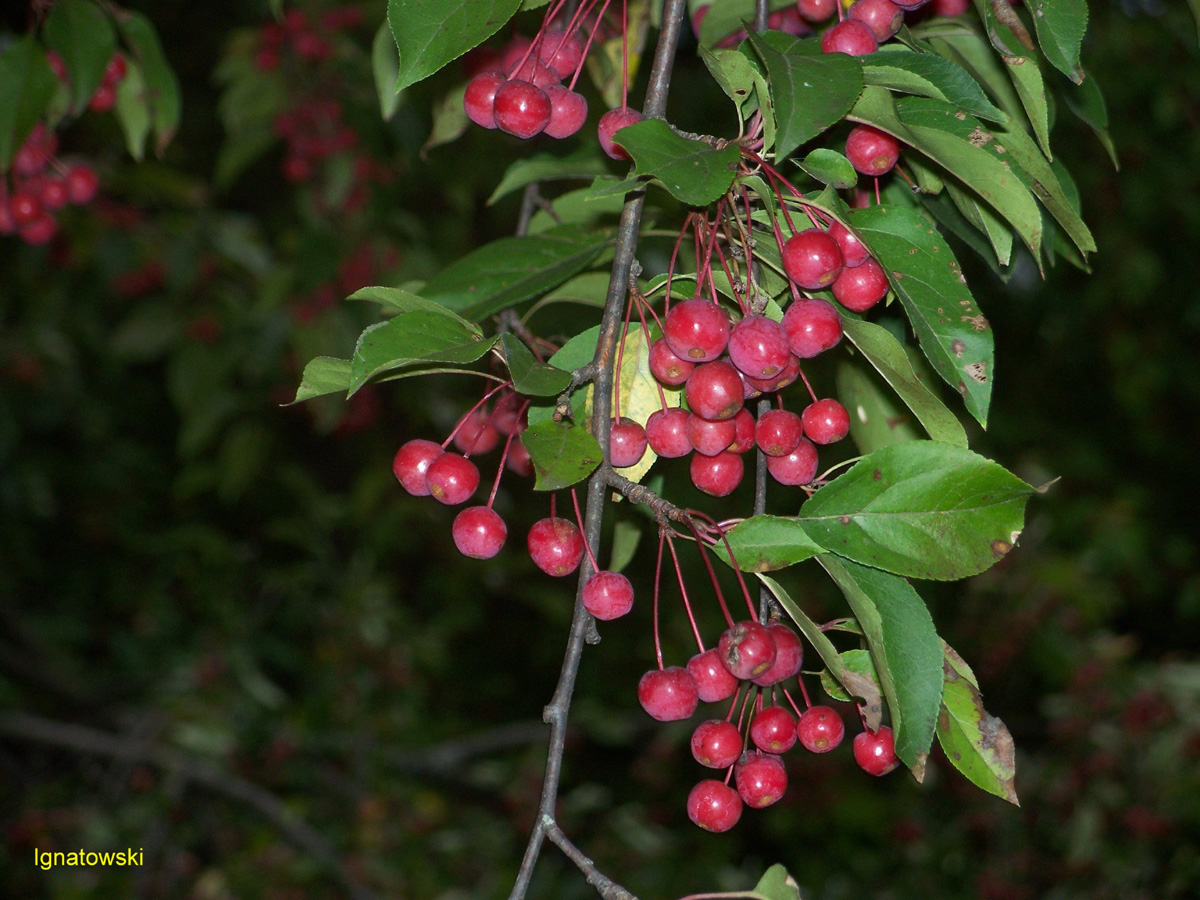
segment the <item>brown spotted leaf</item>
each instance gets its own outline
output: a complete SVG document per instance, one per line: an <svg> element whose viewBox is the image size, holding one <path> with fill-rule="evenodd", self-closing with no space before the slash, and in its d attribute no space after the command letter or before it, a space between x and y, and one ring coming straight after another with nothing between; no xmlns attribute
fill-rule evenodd
<svg viewBox="0 0 1200 900"><path fill-rule="evenodd" d="M1019 805L1015 787L1015 747L1010 733L1001 720L991 715L984 709L977 682L969 667L953 649L943 644L945 655L943 697L936 730L937 737L947 757L955 767L977 786L1015 805Z"/></svg>

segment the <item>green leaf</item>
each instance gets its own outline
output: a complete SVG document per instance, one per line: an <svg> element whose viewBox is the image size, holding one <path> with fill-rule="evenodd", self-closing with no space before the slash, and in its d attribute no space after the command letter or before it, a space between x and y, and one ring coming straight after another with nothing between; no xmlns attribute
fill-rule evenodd
<svg viewBox="0 0 1200 900"><path fill-rule="evenodd" d="M492 205L505 196L535 182L578 179L591 182L595 177L607 174L607 167L593 145L589 144L578 148L565 156L561 156L548 153L539 153L527 158L520 159L510 165L487 201L487 205Z"/></svg>
<svg viewBox="0 0 1200 900"><path fill-rule="evenodd" d="M128 63L126 75L117 87L115 109L115 113L125 138L127 148L135 160L140 161L144 158L145 145L151 129L151 117L145 93L145 87L140 66L135 63Z"/></svg>
<svg viewBox="0 0 1200 900"><path fill-rule="evenodd" d="M399 64L395 90L399 91L437 72L444 66L481 43L504 26L520 7L520 0L388 0L388 21L399 52Z"/></svg>
<svg viewBox="0 0 1200 900"><path fill-rule="evenodd" d="M663 120L648 119L619 130L613 138L630 154L635 164L634 176L650 176L681 202L694 206L705 206L721 197L731 186L740 156L740 149L736 141L717 148L706 141L686 138L678 134Z"/></svg>
<svg viewBox="0 0 1200 900"><path fill-rule="evenodd" d="M857 184L858 174L848 159L840 152L825 148L817 148L810 152L798 166L817 181L839 190L851 188Z"/></svg>
<svg viewBox="0 0 1200 900"><path fill-rule="evenodd" d="M756 73L749 60L743 53L732 49L710 49L702 44L698 54L720 87L739 108L753 100L754 94Z"/></svg>
<svg viewBox="0 0 1200 900"><path fill-rule="evenodd" d="M563 422L545 421L528 427L522 434L521 439L529 453L535 470L535 490L551 491L567 487L586 478L603 459L603 454L597 441L585 429Z"/></svg>
<svg viewBox="0 0 1200 900"><path fill-rule="evenodd" d="M760 573L757 577L770 591L816 650L832 676L849 694L862 700L860 707L868 727L876 731L882 721L883 704L879 681L874 677L867 677L847 667L841 655L825 633L805 614L780 585L768 576Z"/></svg>
<svg viewBox="0 0 1200 900"><path fill-rule="evenodd" d="M920 421L933 440L967 448L967 436L957 418L927 386L920 381L899 341L885 328L869 322L843 317L843 332L895 391Z"/></svg>
<svg viewBox="0 0 1200 900"><path fill-rule="evenodd" d="M351 383L351 361L347 359L324 357L315 357L305 367L301 381L292 404L330 393L349 391Z"/></svg>
<svg viewBox="0 0 1200 900"><path fill-rule="evenodd" d="M883 693L869 650L855 649L841 652L840 656L845 670L856 673L861 676L875 682L877 691ZM820 679L823 690L833 699L843 702L852 702L853 696L844 690L827 669L821 672Z"/></svg>
<svg viewBox="0 0 1200 900"><path fill-rule="evenodd" d="M1063 94L1067 107L1081 120L1091 128L1109 155L1115 168L1119 168L1119 161L1114 142L1109 132L1109 121L1105 99L1096 79L1085 74L1083 81L1073 90L1067 90Z"/></svg>
<svg viewBox="0 0 1200 900"><path fill-rule="evenodd" d="M1088 0L1030 0L1027 4L1033 21L1039 44L1048 61L1077 84L1083 81L1084 73L1080 65L1080 52L1088 21Z"/></svg>
<svg viewBox="0 0 1200 900"><path fill-rule="evenodd" d="M161 157L177 131L181 116L181 91L178 78L168 62L155 28L144 15L122 10L117 16L118 27L125 42L131 49L133 57L141 66L144 78L146 103L150 112L155 141L155 153Z"/></svg>
<svg viewBox="0 0 1200 900"><path fill-rule="evenodd" d="M954 580L983 572L1010 552L1023 528L1024 507L1034 489L1001 466L966 449L931 441L915 441L886 447L870 454L804 502L798 518L810 538L827 550L861 563L901 575L934 580Z"/></svg>
<svg viewBox="0 0 1200 900"><path fill-rule="evenodd" d="M645 529L638 524L624 519L618 519L614 525L610 551L608 571L623 572L633 560Z"/></svg>
<svg viewBox="0 0 1200 900"><path fill-rule="evenodd" d="M984 790L1019 806L1015 785L1015 748L1011 735L1004 723L986 712L974 674L958 654L944 643L944 685L941 708L937 724L937 737L949 761L971 781Z"/></svg>
<svg viewBox="0 0 1200 900"><path fill-rule="evenodd" d="M87 0L59 0L52 7L44 25L43 34L47 45L62 57L70 79L71 111L77 115L83 111L102 80L105 70L117 47L117 36L108 17L98 5Z"/></svg>
<svg viewBox="0 0 1200 900"><path fill-rule="evenodd" d="M862 58L864 83L887 88L894 91L918 95L941 100L958 107L970 114L1002 124L1009 118L990 101L975 79L963 68L947 58L930 53L918 53L905 49L894 48L889 52L878 52Z"/></svg>
<svg viewBox="0 0 1200 900"><path fill-rule="evenodd" d="M601 327L597 325L590 328L566 341L554 355L548 360L548 364L567 372L571 372L592 362L595 356ZM528 424L533 425L550 420L555 410L554 404L540 404L534 403L528 408ZM577 422L583 422L585 418L585 404L590 398L590 391L578 390L571 395L572 418Z"/></svg>
<svg viewBox="0 0 1200 900"><path fill-rule="evenodd" d="M863 91L862 64L858 58L843 54L814 55L797 48L800 39L766 40L760 35L750 34L749 41L766 66L778 129L776 134L775 153L777 159L783 159L799 146L818 135L844 118Z"/></svg>
<svg viewBox="0 0 1200 900"><path fill-rule="evenodd" d="M897 756L909 767L919 771L933 740L943 688L943 664L942 645L924 602L905 579L826 554L817 558L841 589L866 637L891 716Z"/></svg>
<svg viewBox="0 0 1200 900"><path fill-rule="evenodd" d="M1023 130L997 130L994 135L999 145L1013 162L1019 176L1072 240L1084 255L1097 249L1094 238L1079 214L1055 168L1040 152L1030 137Z"/></svg>
<svg viewBox="0 0 1200 900"><path fill-rule="evenodd" d="M919 97L904 97L894 103L886 90L870 86L848 116L853 120L870 124L896 136L944 167L987 201L1011 224L1037 257L1040 253L1042 234L1041 212L1030 193L1007 160L997 153L994 136L975 119L942 102Z"/></svg>
<svg viewBox="0 0 1200 900"><path fill-rule="evenodd" d="M1189 0L1189 5L1191 9L1193 17L1197 23L1198 39L1200 39L1200 0Z"/></svg>
<svg viewBox="0 0 1200 900"><path fill-rule="evenodd" d="M430 149L455 141L467 130L469 123L463 104L467 84L462 83L436 102L433 109L433 120L430 134L421 148L422 159Z"/></svg>
<svg viewBox="0 0 1200 900"><path fill-rule="evenodd" d="M1010 265L1014 238L1012 230L992 209L981 201L978 196L952 182L947 187L947 192L952 202L966 221L977 231L986 237L990 253L984 256L994 256L997 266L1004 267Z"/></svg>
<svg viewBox="0 0 1200 900"><path fill-rule="evenodd" d="M939 233L914 210L885 206L852 212L850 222L884 268L920 341L921 348L937 373L962 394L968 411L985 427L990 403L994 344L991 328L976 306L951 250Z"/></svg>
<svg viewBox="0 0 1200 900"><path fill-rule="evenodd" d="M837 369L837 396L849 414L851 436L860 453L867 454L886 446L919 439L920 435L907 411L899 408L894 402L895 394L856 365L842 360Z"/></svg>
<svg viewBox="0 0 1200 900"><path fill-rule="evenodd" d="M1050 110L1044 81L1036 56L1006 57L1004 60L1033 129L1038 143L1047 159L1052 159L1049 137L1050 125Z"/></svg>
<svg viewBox="0 0 1200 900"><path fill-rule="evenodd" d="M759 895L765 900L801 900L798 886L795 880L781 864L775 864L767 870L754 888L754 893Z"/></svg>
<svg viewBox="0 0 1200 900"><path fill-rule="evenodd" d="M410 312L418 310L448 316L469 331L482 337L482 331L476 324L465 319L441 305L418 295L402 289L382 286L368 286L360 289L346 299L351 300L370 301L400 313Z"/></svg>
<svg viewBox="0 0 1200 900"><path fill-rule="evenodd" d="M504 349L506 362L516 391L527 396L555 396L563 391L571 381L571 374L551 365L538 361L526 345L518 338L510 333L500 335L500 341Z"/></svg>
<svg viewBox="0 0 1200 900"><path fill-rule="evenodd" d="M396 86L399 79L399 57L395 40L392 36L387 22L381 24L373 40L372 51L372 69L382 117L385 121L390 120L401 103L401 94Z"/></svg>
<svg viewBox="0 0 1200 900"><path fill-rule="evenodd" d="M422 292L426 297L462 314L468 318L477 320L553 289L591 264L611 241L608 234L574 225L565 225L531 236L503 238L481 247L455 262L426 284Z"/></svg>
<svg viewBox="0 0 1200 900"><path fill-rule="evenodd" d="M43 115L54 95L58 83L44 53L34 40L32 33L8 46L0 57L0 172L7 172L15 154Z"/></svg>
<svg viewBox="0 0 1200 900"><path fill-rule="evenodd" d="M784 568L824 552L824 548L809 538L802 524L793 518L768 515L756 515L742 521L727 532L726 536L740 570L750 572L765 572ZM717 542L713 547L714 552L729 565L729 555L724 542Z"/></svg>
<svg viewBox="0 0 1200 900"><path fill-rule="evenodd" d="M487 353L496 342L496 338L483 339L478 332L441 313L418 310L400 315L366 329L360 336L351 364L351 394L373 377L387 371L420 363L435 362L463 364L475 361Z"/></svg>

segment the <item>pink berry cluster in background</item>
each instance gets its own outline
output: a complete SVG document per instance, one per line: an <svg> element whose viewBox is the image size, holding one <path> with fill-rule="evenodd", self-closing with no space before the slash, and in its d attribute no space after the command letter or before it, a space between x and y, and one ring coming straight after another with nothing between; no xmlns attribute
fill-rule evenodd
<svg viewBox="0 0 1200 900"><path fill-rule="evenodd" d="M0 235L16 235L27 244L44 245L53 240L59 229L57 213L68 205L88 205L96 198L100 182L95 170L87 162L62 160L57 156L58 139L55 133L43 123L38 123L14 156L12 167L6 179L0 180Z"/></svg>

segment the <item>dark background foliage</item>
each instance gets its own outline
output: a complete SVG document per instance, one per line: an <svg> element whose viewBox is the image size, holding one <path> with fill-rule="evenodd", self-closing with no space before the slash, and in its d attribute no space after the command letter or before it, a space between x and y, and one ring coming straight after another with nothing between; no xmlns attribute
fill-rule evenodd
<svg viewBox="0 0 1200 900"><path fill-rule="evenodd" d="M377 122L368 46L382 6L364 3L367 24L347 35L336 85L366 153L384 170L357 211L330 212L280 176L278 145L224 188L213 183L225 136L213 73L240 29L262 26L267 11L229 0L208 4L138 3L156 22L185 91L183 129L163 160L133 165L108 117L88 116L63 136L67 149L99 161L105 199L74 216L49 250L0 239L0 793L0 868L8 897L292 898L348 896L347 879L392 898L506 896L536 805L545 750L540 715L558 674L572 588L535 572L518 545L543 503L514 484L497 500L515 538L497 561L467 564L451 545L450 510L403 496L388 468L400 440L445 435L474 389L451 377L392 382L355 397L286 408L303 362L316 353L344 354L375 310L338 301L357 286L425 277L475 243L511 229L514 205L483 206L512 148L495 134L473 134L422 155L431 101L457 74L419 86L389 126ZM688 824L682 802L699 774L686 749L687 728L656 726L637 709L633 687L652 658L648 609L603 628L603 642L585 654L566 763L561 823L598 864L644 898L750 886L771 862L786 863L810 898L1186 898L1200 881L1200 719L1200 571L1194 513L1200 390L1195 364L1200 305L1192 288L1200 190L1200 80L1194 24L1176 3L1095 1L1084 59L1104 89L1122 169L1115 172L1093 135L1060 109L1055 145L1075 174L1100 248L1090 276L1059 266L1043 284L1020 264L1007 284L982 269L968 272L997 334L998 375L991 427L977 445L1035 484L1058 479L1032 506L1019 550L987 574L960 585L923 587L945 636L974 666L991 709L1017 738L1020 810L978 792L935 756L927 782L863 776L845 752L794 760L788 800L717 837ZM33 850L118 849L145 849L143 868L40 871L30 863ZM548 851L532 884L534 897L588 897L593 892L563 859ZM840 611L816 578L795 587L816 610ZM631 568L646 585L654 547L645 539ZM673 105L701 117L681 72ZM5 26L20 31L24 13L9 12Z"/></svg>

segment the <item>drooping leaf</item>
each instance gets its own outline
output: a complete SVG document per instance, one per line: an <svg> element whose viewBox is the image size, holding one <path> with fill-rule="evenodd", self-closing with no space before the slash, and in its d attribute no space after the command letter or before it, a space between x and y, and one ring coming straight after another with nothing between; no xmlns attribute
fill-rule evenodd
<svg viewBox="0 0 1200 900"><path fill-rule="evenodd" d="M868 650L854 649L840 653L844 669L857 674L874 682L879 693L882 691L871 655ZM852 702L853 696L846 691L827 669L821 672L820 679L823 690L833 699L843 702Z"/></svg>
<svg viewBox="0 0 1200 900"><path fill-rule="evenodd" d="M843 329L846 336L883 377L920 421L932 439L965 448L967 444L967 438L960 422L938 397L919 380L901 344L887 329L869 322L846 317L843 321Z"/></svg>
<svg viewBox="0 0 1200 900"><path fill-rule="evenodd" d="M384 22L377 31L372 44L372 69L382 117L385 121L390 120L399 106L402 94L396 88L399 76L399 58L396 42L392 35L388 24Z"/></svg>
<svg viewBox="0 0 1200 900"><path fill-rule="evenodd" d="M532 183L559 180L581 180L589 182L596 177L607 173L607 167L594 146L584 145L564 156L547 153L540 153L516 161L510 165L487 201L487 205L492 205L505 196Z"/></svg>
<svg viewBox="0 0 1200 900"><path fill-rule="evenodd" d="M937 727L937 737L949 761L971 781L979 787L1015 805L1020 805L1015 788L1015 749L1013 740L1006 726L984 709L978 684L972 671L954 650L944 643L944 689Z"/></svg>
<svg viewBox="0 0 1200 900"><path fill-rule="evenodd" d="M1006 280L1006 270L1002 269L992 244L982 232L964 216L947 191L937 196L924 196L920 198L921 204L936 223L945 231L963 241L983 259L1002 280ZM959 191L965 196L976 196L963 191Z"/></svg>
<svg viewBox="0 0 1200 900"><path fill-rule="evenodd" d="M740 156L740 149L735 141L718 147L706 141L686 138L678 134L663 120L649 119L621 129L615 135L617 142L628 151L635 163L634 176L649 176L684 204L702 207L715 201L727 191L732 183Z"/></svg>
<svg viewBox="0 0 1200 900"><path fill-rule="evenodd" d="M775 864L767 870L754 888L754 893L758 895L765 900L801 900L798 885L782 864Z"/></svg>
<svg viewBox="0 0 1200 900"><path fill-rule="evenodd" d="M504 349L506 362L509 368L514 390L528 396L555 396L565 389L570 382L570 374L554 366L538 361L529 349L521 340L511 333L505 333L500 336L500 341Z"/></svg>
<svg viewBox="0 0 1200 900"><path fill-rule="evenodd" d="M329 393L349 391L351 382L351 360L328 357L316 357L306 364L293 404Z"/></svg>
<svg viewBox="0 0 1200 900"><path fill-rule="evenodd" d="M1031 55L1029 56L1007 57L1003 60L1009 72L1033 129L1039 146L1047 159L1053 158L1049 140L1050 124L1050 110L1045 84L1037 58Z"/></svg>
<svg viewBox="0 0 1200 900"><path fill-rule="evenodd" d="M361 288L346 299L375 302L388 309L403 313L419 310L450 317L465 329L481 337L483 332L476 324L465 319L443 306L418 295L402 289L383 286L371 286Z"/></svg>
<svg viewBox="0 0 1200 900"><path fill-rule="evenodd" d="M878 206L853 212L850 220L886 271L919 340L923 351L937 373L962 394L968 411L985 427L990 403L994 342L990 325L977 308L946 240L915 211L886 206Z"/></svg>
<svg viewBox="0 0 1200 900"><path fill-rule="evenodd" d="M800 41L775 31L764 35L750 34L749 41L766 66L777 126L774 155L781 160L802 144L810 140L841 120L851 108L863 90L862 65L858 58L842 54L813 55L796 48Z"/></svg>
<svg viewBox="0 0 1200 900"><path fill-rule="evenodd" d="M842 360L837 369L837 397L848 411L850 423L850 435L861 454L868 454L885 446L918 439L921 435L909 413L898 406L895 396L877 377L872 377L857 365Z"/></svg>
<svg viewBox="0 0 1200 900"><path fill-rule="evenodd" d="M769 515L756 515L742 521L727 532L726 536L739 568L747 572L765 572L781 569L826 551L806 534L802 524L793 518ZM724 542L717 542L712 550L729 565L729 555Z"/></svg>
<svg viewBox="0 0 1200 900"><path fill-rule="evenodd" d="M98 5L87 0L59 0L51 8L44 25L43 32L47 45L58 53L62 59L70 79L71 111L77 114L83 111L102 80L106 67L117 47L117 36L108 17Z"/></svg>
<svg viewBox="0 0 1200 900"><path fill-rule="evenodd" d="M154 26L145 16L135 12L121 11L117 16L117 25L124 40L142 69L146 102L150 112L155 142L155 151L160 157L174 137L179 125L182 109L181 90L178 79L166 56Z"/></svg>
<svg viewBox="0 0 1200 900"><path fill-rule="evenodd" d="M1084 78L1074 90L1064 91L1064 97L1067 107L1079 118L1091 128L1109 155L1115 168L1119 168L1119 161L1114 143L1109 130L1109 121L1105 99L1096 79L1084 72Z"/></svg>
<svg viewBox="0 0 1200 900"><path fill-rule="evenodd" d="M124 135L128 151L135 160L141 161L144 157L145 145L151 129L151 116L145 93L145 85L140 66L132 62L127 65L127 73L117 87L116 94L115 113Z"/></svg>
<svg viewBox="0 0 1200 900"><path fill-rule="evenodd" d="M848 668L839 652L824 632L800 608L781 586L770 577L760 573L758 577L773 595L816 650L832 676L849 694L860 699L860 705L867 727L877 731L882 720L883 704L879 681Z"/></svg>
<svg viewBox="0 0 1200 900"><path fill-rule="evenodd" d="M1088 0L1031 0L1028 5L1040 46L1048 61L1074 82L1080 83L1085 75L1080 65L1080 52L1088 21Z"/></svg>
<svg viewBox="0 0 1200 900"><path fill-rule="evenodd" d="M1010 265L1014 238L1011 227L1005 222L987 205L974 194L952 182L947 187L947 192L951 200L962 216L972 227L987 238L989 248L996 261L996 265L1001 267Z"/></svg>
<svg viewBox="0 0 1200 900"><path fill-rule="evenodd" d="M1094 238L1077 211L1077 205L1068 194L1068 189L1059 174L1062 170L1049 163L1026 133L1020 130L997 130L994 135L998 144L1013 162L1018 175L1081 251L1084 255L1097 249Z"/></svg>
<svg viewBox="0 0 1200 900"><path fill-rule="evenodd" d="M920 767L933 739L943 690L942 645L924 602L906 579L827 554L817 558L841 589L866 637L891 716L897 756L911 769Z"/></svg>
<svg viewBox="0 0 1200 900"><path fill-rule="evenodd" d="M0 173L7 171L15 154L42 116L53 97L58 83L42 49L37 45L32 34L28 35L8 46L0 57Z"/></svg>
<svg viewBox="0 0 1200 900"><path fill-rule="evenodd" d="M423 295L471 319L477 320L553 289L592 263L609 243L609 234L573 225L565 225L531 236L502 238L477 249L446 268L424 286Z"/></svg>
<svg viewBox="0 0 1200 900"><path fill-rule="evenodd" d="M858 174L848 159L842 153L826 148L817 148L810 152L798 166L817 181L839 190L847 189L857 184Z"/></svg>
<svg viewBox="0 0 1200 900"><path fill-rule="evenodd" d="M395 90L399 91L437 72L444 66L481 43L504 26L520 7L520 0L388 0L388 21L399 52L399 64Z"/></svg>
<svg viewBox="0 0 1200 900"><path fill-rule="evenodd" d="M388 371L417 364L435 362L463 364L477 360L490 350L497 338L484 339L478 332L441 313L419 310L399 315L387 321L367 328L360 337L351 361L351 393L355 392L373 377Z"/></svg>
<svg viewBox="0 0 1200 900"><path fill-rule="evenodd" d="M983 572L1010 552L1023 527L1024 507L1034 489L999 465L968 450L932 441L914 441L878 449L805 501L798 518L811 539L832 553L896 574L932 580L954 580Z"/></svg>
<svg viewBox="0 0 1200 900"><path fill-rule="evenodd" d="M930 53L919 53L897 48L887 52L879 52L863 57L864 84L884 87L894 91L919 95L945 101L958 107L967 113L1001 124L1005 123L1008 117L990 101L977 82L965 70L950 59Z"/></svg>
<svg viewBox="0 0 1200 900"><path fill-rule="evenodd" d="M849 115L852 120L865 122L890 133L935 161L993 206L1017 231L1037 258L1040 253L1042 234L1042 218L1036 202L1010 164L997 153L993 134L972 117L941 101L917 97L904 97L894 102L886 90L876 87L868 87Z"/></svg>
<svg viewBox="0 0 1200 900"><path fill-rule="evenodd" d="M521 439L529 453L535 470L535 490L551 491L567 487L586 478L603 459L601 448L595 439L583 428L564 422L545 421L528 427L522 434Z"/></svg>

